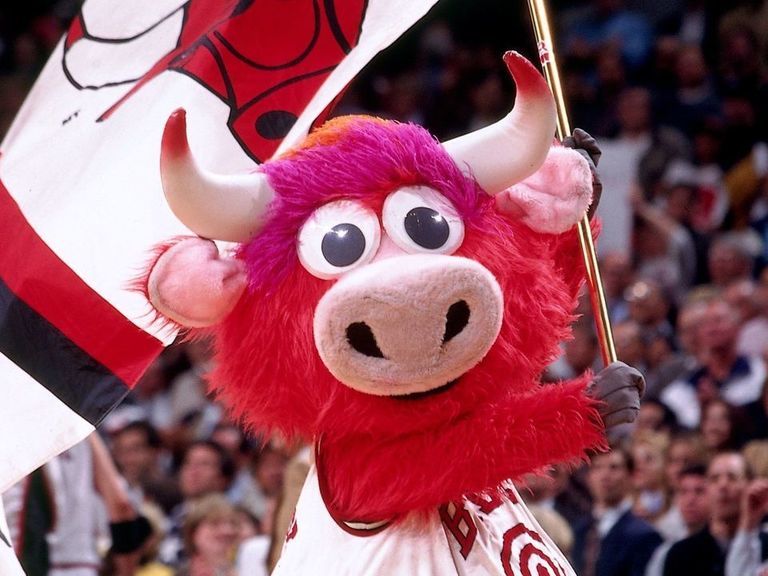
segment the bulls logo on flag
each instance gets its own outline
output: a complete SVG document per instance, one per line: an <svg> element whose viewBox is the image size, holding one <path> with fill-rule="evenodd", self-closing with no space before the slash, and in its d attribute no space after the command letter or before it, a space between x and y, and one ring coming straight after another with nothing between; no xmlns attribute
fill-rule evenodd
<svg viewBox="0 0 768 576"><path fill-rule="evenodd" d="M133 0L88 0L51 57L0 148L0 466L0 492L56 454L84 438L125 395L174 334L152 323L145 300L128 288L156 244L172 236L189 233L165 205L159 176L159 145L163 126L170 113L181 106L188 111L190 139L195 156L217 172L242 171L301 139L362 67L423 15L437 0Z"/></svg>

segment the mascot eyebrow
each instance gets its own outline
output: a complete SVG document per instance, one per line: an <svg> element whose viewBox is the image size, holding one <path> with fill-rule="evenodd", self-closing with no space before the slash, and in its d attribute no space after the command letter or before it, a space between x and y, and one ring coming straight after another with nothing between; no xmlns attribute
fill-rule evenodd
<svg viewBox="0 0 768 576"><path fill-rule="evenodd" d="M550 549L508 481L556 462L582 460L588 450L604 448L603 418L631 420L638 409L643 377L620 363L566 382L542 386L539 375L558 353L559 342L568 337L583 273L574 227L592 202L593 167L579 151L553 144L555 116L553 99L541 75L520 55L510 52L504 59L519 89L513 111L494 125L442 144L421 127L362 116L334 119L308 137L302 145L244 175L222 176L203 171L189 150L183 112L170 117L162 142L161 167L164 191L174 213L198 236L173 240L160 248L144 279L145 292L157 311L168 320L215 339L217 364L210 377L212 389L235 417L255 431L314 441L317 459L297 509L298 539L323 534L325 515L342 528L354 524L401 531L406 545L456 518L445 506L468 512L463 524L479 527L478 514L505 514L506 527ZM301 573L301 546L290 542L277 573ZM495 562L511 562L519 547L505 551L502 537L484 547L500 551ZM222 258L210 238L238 243L233 256ZM562 573L570 573L564 558L555 551L552 560ZM464 541L457 550L466 562L473 553ZM330 558L323 574L342 569ZM299 518L321 500L312 518Z"/></svg>

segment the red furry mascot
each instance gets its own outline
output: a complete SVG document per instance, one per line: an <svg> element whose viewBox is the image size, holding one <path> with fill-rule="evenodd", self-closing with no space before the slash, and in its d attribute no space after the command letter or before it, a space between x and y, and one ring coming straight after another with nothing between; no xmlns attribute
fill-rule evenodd
<svg viewBox="0 0 768 576"><path fill-rule="evenodd" d="M320 575L573 574L571 567L526 509L509 480L556 462L582 459L587 450L604 447L603 424L631 420L638 408L643 378L627 365L613 364L597 375L544 386L539 376L567 337L583 272L574 226L590 206L593 184L591 165L577 150L552 144L555 122L554 101L541 75L520 55L508 52L504 59L517 84L518 96L513 112L492 126L442 144L420 127L367 117L338 118L311 134L301 146L261 165L254 173L224 177L204 171L189 153L183 112L171 117L163 137L161 164L164 190L172 210L199 237L178 239L163 246L146 276L146 292L157 311L172 322L214 335L218 363L210 377L213 389L236 417L254 429L314 440L316 460L298 503L293 526L275 573ZM210 238L238 243L234 256L222 258Z"/></svg>

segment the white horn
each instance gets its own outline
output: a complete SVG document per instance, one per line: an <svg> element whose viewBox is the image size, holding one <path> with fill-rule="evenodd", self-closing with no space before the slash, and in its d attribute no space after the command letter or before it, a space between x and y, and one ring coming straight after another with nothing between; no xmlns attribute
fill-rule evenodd
<svg viewBox="0 0 768 576"><path fill-rule="evenodd" d="M162 137L160 167L163 190L171 210L191 231L204 238L243 243L250 239L260 228L263 223L267 207L274 196L274 192L263 173L258 172L236 175L220 175L211 173L200 167L190 151L186 127L186 112L180 108L169 117Z"/></svg>
<svg viewBox="0 0 768 576"><path fill-rule="evenodd" d="M491 125L471 133L446 142L444 146L459 168L472 175L487 193L495 195L534 173L543 163L553 141L556 125L556 113L554 100L544 78L529 61L516 52L511 51L504 54L504 60L516 84L517 94L513 110L501 120Z"/></svg>

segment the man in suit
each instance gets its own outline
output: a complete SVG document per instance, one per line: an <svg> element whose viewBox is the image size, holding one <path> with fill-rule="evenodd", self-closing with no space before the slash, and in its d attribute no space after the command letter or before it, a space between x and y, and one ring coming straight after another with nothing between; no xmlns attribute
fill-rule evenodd
<svg viewBox="0 0 768 576"><path fill-rule="evenodd" d="M591 518L576 526L573 559L574 569L582 576L642 576L649 560L655 549L662 541L661 536L648 524L634 515L631 510L631 501L628 497L631 484L630 480L633 467L629 454L624 449L614 448L611 452L594 456L587 477L588 485L594 501Z"/></svg>
<svg viewBox="0 0 768 576"><path fill-rule="evenodd" d="M746 540L751 536L757 549L754 565L766 559L768 543L759 537L758 529L765 507L763 488L756 491L752 499L748 499L749 475L748 465L740 452L723 452L713 457L707 469L707 489L711 510L710 520L704 529L678 542L670 548L664 567L664 576L677 576L681 574L694 574L698 576L725 576L728 551L739 531ZM737 576L747 576L748 572L739 571ZM743 556L732 560L746 560Z"/></svg>

